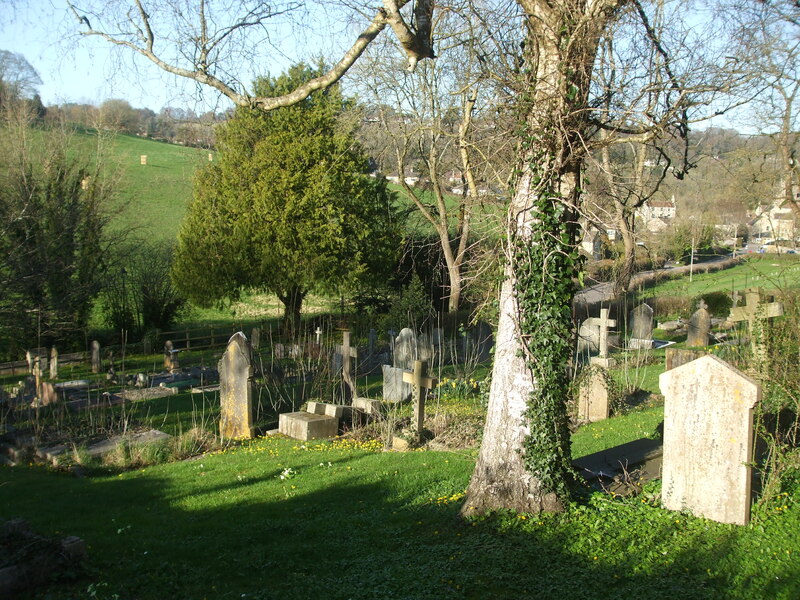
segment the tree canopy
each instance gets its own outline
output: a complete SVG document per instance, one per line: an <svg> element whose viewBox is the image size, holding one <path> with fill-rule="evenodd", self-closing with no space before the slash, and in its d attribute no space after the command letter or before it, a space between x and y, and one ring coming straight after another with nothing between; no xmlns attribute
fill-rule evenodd
<svg viewBox="0 0 800 600"><path fill-rule="evenodd" d="M275 293L285 305L285 317L292 323L298 319L302 302L309 290L343 291L383 270L398 245L398 231L392 197L383 180L369 176L369 161L354 139L353 127L343 117L349 104L335 85L296 104L267 113L250 107L238 107L232 118L218 130L218 160L197 174L194 197L180 231L174 275L177 284L191 300L203 306L236 296L244 289L263 289ZM300 63L278 78L264 77L254 83L260 96L280 95L315 77L319 70Z"/></svg>

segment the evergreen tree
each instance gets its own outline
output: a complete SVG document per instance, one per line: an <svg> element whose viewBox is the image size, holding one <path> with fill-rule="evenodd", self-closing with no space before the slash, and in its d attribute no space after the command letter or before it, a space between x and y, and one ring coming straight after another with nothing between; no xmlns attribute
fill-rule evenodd
<svg viewBox="0 0 800 600"><path fill-rule="evenodd" d="M369 176L369 161L356 142L352 128L341 117L351 104L343 98L338 85L313 94L299 104L267 113L255 108L238 107L232 118L219 129L217 161L201 171L196 178L194 197L181 228L173 273L176 284L194 302L202 306L237 297L245 289L262 289L275 293L284 305L285 324L291 328L298 322L303 299L311 291L342 292L386 269L397 247L398 232L392 198L384 180ZM300 63L278 78L261 78L254 83L257 95L281 95L318 75L320 71Z"/></svg>

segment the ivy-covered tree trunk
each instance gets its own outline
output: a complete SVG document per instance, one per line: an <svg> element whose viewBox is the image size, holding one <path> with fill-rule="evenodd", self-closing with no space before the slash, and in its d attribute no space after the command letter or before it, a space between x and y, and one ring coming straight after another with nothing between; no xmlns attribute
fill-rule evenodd
<svg viewBox="0 0 800 600"><path fill-rule="evenodd" d="M461 512L468 515L504 508L524 512L557 511L564 508L572 473L566 408L569 364L573 341L571 311L574 277L578 274L577 229L583 139L589 129L587 100L591 72L600 34L620 2L611 0L550 2L519 0L529 19L526 55L523 150L515 194L509 208L506 277L500 296L500 313L487 419L480 453Z"/></svg>

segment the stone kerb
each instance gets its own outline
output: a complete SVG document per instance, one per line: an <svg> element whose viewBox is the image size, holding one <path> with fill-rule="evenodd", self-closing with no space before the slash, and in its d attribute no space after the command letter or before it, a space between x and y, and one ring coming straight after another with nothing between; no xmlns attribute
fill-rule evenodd
<svg viewBox="0 0 800 600"><path fill-rule="evenodd" d="M761 386L756 382L714 355L708 355L661 374L660 387L665 397L662 493L663 507L673 510L690 510L693 514L721 522L742 525L749 523L752 473L749 466L753 452L753 409L761 398Z"/></svg>

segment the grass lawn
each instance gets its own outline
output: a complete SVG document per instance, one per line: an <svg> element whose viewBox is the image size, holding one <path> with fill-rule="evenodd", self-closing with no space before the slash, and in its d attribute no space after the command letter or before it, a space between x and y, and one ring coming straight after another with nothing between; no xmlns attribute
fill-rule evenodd
<svg viewBox="0 0 800 600"><path fill-rule="evenodd" d="M800 593L800 564L796 534L800 525L800 503L795 503L797 489L761 511L749 527L726 526L658 508L654 487L636 499L618 500L597 492L561 515L500 514L467 523L455 517L474 464L471 455L441 452L384 453L368 442L301 443L283 438L269 438L199 459L82 479L36 467L0 468L0 517L24 516L42 534L83 536L90 548L86 574L76 581L64 581L40 594L39 598L139 598L143 599L324 598L636 598L797 598Z"/></svg>
<svg viewBox="0 0 800 600"><path fill-rule="evenodd" d="M640 298L664 296L682 296L692 298L708 293L721 291L730 293L734 290L741 290L752 287L758 287L770 290L800 286L800 255L752 255L743 263L732 268L710 273L700 273L693 275L691 283L688 276L667 280L640 292Z"/></svg>

